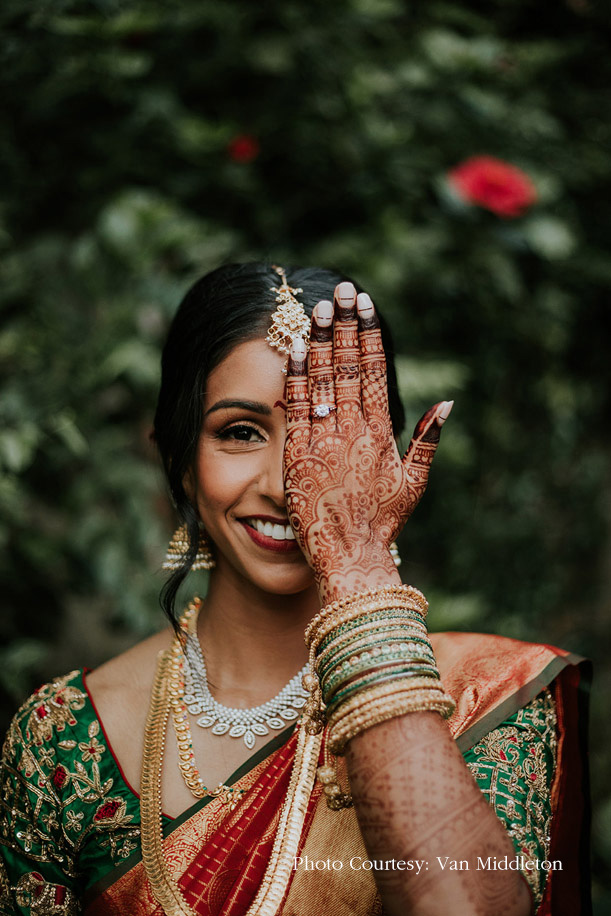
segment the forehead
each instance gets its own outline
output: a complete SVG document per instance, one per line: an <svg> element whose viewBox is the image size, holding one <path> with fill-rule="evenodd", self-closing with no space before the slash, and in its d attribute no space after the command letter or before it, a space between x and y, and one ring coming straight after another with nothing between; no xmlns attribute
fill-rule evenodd
<svg viewBox="0 0 611 916"><path fill-rule="evenodd" d="M278 400L284 397L286 378L283 371L287 358L280 354L263 339L254 339L238 344L212 371L208 377L204 402L204 410L209 409L216 401L232 397L269 403L270 407Z"/></svg>

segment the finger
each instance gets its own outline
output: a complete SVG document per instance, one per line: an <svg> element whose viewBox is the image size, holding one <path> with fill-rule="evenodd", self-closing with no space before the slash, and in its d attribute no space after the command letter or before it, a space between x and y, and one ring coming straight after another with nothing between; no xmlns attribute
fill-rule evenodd
<svg viewBox="0 0 611 916"><path fill-rule="evenodd" d="M337 413L337 423L341 425L351 421L361 414L360 361L356 304L356 291L352 283L342 282L335 289L335 311L333 356Z"/></svg>
<svg viewBox="0 0 611 916"><path fill-rule="evenodd" d="M327 431L331 425L335 428L335 390L333 372L333 303L324 299L317 304L313 312L310 342L309 371L309 383L312 414L312 434L313 438Z"/></svg>
<svg viewBox="0 0 611 916"><path fill-rule="evenodd" d="M364 417L374 434L385 437L392 433L392 426L389 412L386 362L380 329L380 324L372 301L367 293L362 293L357 296L357 303L360 351L361 398Z"/></svg>
<svg viewBox="0 0 611 916"><path fill-rule="evenodd" d="M307 364L307 352L304 340L297 337L292 343L289 355L287 370L286 397L287 405L287 447L292 443L310 439L310 405L308 393Z"/></svg>
<svg viewBox="0 0 611 916"><path fill-rule="evenodd" d="M427 484L430 468L440 439L441 429L451 412L454 401L443 401L430 408L418 422L409 446L402 460L406 473L413 505L415 506L423 494Z"/></svg>

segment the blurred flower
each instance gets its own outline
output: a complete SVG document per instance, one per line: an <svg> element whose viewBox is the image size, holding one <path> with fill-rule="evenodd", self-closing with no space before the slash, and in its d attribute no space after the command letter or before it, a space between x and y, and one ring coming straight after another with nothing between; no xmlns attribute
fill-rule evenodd
<svg viewBox="0 0 611 916"><path fill-rule="evenodd" d="M537 195L534 185L528 176L518 168L494 157L482 155L469 158L448 173L448 179L453 189L465 202L483 207L502 217L513 218L520 216L536 201Z"/></svg>
<svg viewBox="0 0 611 916"><path fill-rule="evenodd" d="M254 136L247 134L241 134L233 138L228 145L227 149L229 157L236 162L243 163L247 163L255 159L259 155L260 147L258 140Z"/></svg>

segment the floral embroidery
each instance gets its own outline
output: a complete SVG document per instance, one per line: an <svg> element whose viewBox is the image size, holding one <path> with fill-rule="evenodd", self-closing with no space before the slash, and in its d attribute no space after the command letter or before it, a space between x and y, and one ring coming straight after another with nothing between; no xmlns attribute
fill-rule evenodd
<svg viewBox="0 0 611 916"><path fill-rule="evenodd" d="M59 790L61 790L68 779L69 775L65 767L59 764L55 769L52 778L53 783L55 787Z"/></svg>
<svg viewBox="0 0 611 916"><path fill-rule="evenodd" d="M76 687L68 686L68 682L74 675L69 675L63 678L57 679L36 692L34 696L38 701L29 717L26 732L36 746L40 746L46 741L50 741L55 731L63 732L67 724L73 726L77 724L73 713L82 709L85 703L85 694Z"/></svg>
<svg viewBox="0 0 611 916"><path fill-rule="evenodd" d="M99 743L95 737L86 742L81 742L78 746L82 753L82 760L85 762L92 760L99 764L102 754L105 750L105 747Z"/></svg>
<svg viewBox="0 0 611 916"><path fill-rule="evenodd" d="M113 799L106 802L98 808L92 819L97 822L106 821L115 823L121 823L125 820L129 822L132 818L131 814L125 818L126 802L120 799Z"/></svg>
<svg viewBox="0 0 611 916"><path fill-rule="evenodd" d="M6 860L5 872L0 869L0 912L17 912L16 905L33 916L74 916L78 911L83 856L89 881L97 868L102 874L115 862L123 861L137 848L139 839L139 801L118 777L116 765L100 735L100 725L81 685L81 673L77 671L40 689L25 703L12 722L5 742L0 769L0 861Z"/></svg>
<svg viewBox="0 0 611 916"><path fill-rule="evenodd" d="M545 690L513 716L510 722L500 726L488 734L465 755L465 759L481 790L504 824L518 854L528 859L545 860L549 854L551 819L550 788L555 768L557 747L555 703L549 691ZM546 873L544 870L525 870L524 874L533 892L537 907L542 897Z"/></svg>
<svg viewBox="0 0 611 916"><path fill-rule="evenodd" d="M42 874L34 871L20 877L16 887L15 897L19 906L29 907L30 916L75 916L79 912L78 903L73 893L65 886L46 882Z"/></svg>
<svg viewBox="0 0 611 916"><path fill-rule="evenodd" d="M75 812L68 810L66 813L66 828L77 833L82 830L82 826L81 822L84 817L84 812Z"/></svg>

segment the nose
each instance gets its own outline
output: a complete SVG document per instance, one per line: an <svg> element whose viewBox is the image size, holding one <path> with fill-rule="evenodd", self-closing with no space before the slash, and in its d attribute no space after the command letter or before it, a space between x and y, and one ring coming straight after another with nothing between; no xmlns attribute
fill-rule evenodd
<svg viewBox="0 0 611 916"><path fill-rule="evenodd" d="M260 479L261 494L273 501L275 505L282 509L286 506L286 501L283 477L284 436L278 436L266 451L266 461Z"/></svg>

